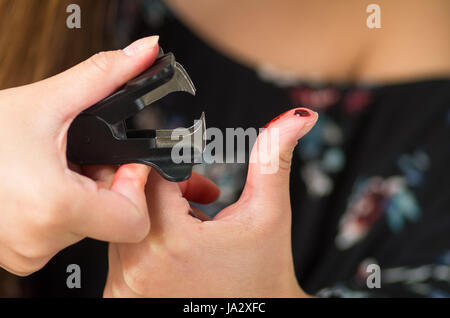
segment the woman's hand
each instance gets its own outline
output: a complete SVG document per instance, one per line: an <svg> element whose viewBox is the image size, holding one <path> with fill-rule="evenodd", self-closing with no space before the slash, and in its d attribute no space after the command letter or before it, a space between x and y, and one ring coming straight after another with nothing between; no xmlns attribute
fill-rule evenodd
<svg viewBox="0 0 450 318"><path fill-rule="evenodd" d="M152 229L146 239L137 244L111 244L109 252L109 271L104 297L127 297L131 296L162 297L295 297L306 296L298 284L295 276L291 248L291 216L289 178L292 153L298 139L308 132L317 121L317 113L302 109L288 111L271 123L260 135L252 152L246 185L241 197L236 203L224 209L213 220L207 220L201 212L189 205L188 200L195 201L200 198L210 202L217 191L206 181L184 189L163 179L157 173L151 172L148 184L152 187L146 190ZM267 167L269 163L277 163L277 169ZM272 133L278 133L279 141L271 138ZM189 214L194 214L206 221L201 221Z"/></svg>
<svg viewBox="0 0 450 318"><path fill-rule="evenodd" d="M117 172L110 188L106 189L99 183L70 169L66 160L66 142L68 129L72 121L81 111L107 96L151 65L158 54L158 37L149 37L136 42L124 50L100 53L67 71L40 82L21 87L0 91L0 135L2 139L0 146L0 266L17 275L27 275L41 268L58 251L88 236L97 239L114 242L138 242L148 234L150 224L143 189L150 169L137 165L122 166ZM104 170L90 168L90 174L99 179ZM79 167L73 168L81 172Z"/></svg>

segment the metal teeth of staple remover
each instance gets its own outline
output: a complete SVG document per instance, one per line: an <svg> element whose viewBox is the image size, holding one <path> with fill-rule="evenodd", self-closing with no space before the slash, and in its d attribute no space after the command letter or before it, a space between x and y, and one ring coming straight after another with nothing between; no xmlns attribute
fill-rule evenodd
<svg viewBox="0 0 450 318"><path fill-rule="evenodd" d="M203 113L193 126L175 134L174 130L164 129L129 130L126 126L125 120L139 112L145 107L162 98L171 92L182 91L195 95L195 88L187 73L180 64L176 62L173 53L168 53L159 57L151 67L113 94L82 112L71 124L68 134L67 157L71 162L81 165L90 165L139 163L148 165L154 168L167 180L178 182L188 179L191 175L193 163L201 163L205 144L205 118ZM182 144L182 151L189 150L191 160L184 160L180 163L174 163L172 156L172 149Z"/></svg>

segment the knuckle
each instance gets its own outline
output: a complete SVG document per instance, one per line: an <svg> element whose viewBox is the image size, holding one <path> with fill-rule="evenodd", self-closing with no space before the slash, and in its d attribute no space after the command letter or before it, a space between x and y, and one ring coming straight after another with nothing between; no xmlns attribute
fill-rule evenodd
<svg viewBox="0 0 450 318"><path fill-rule="evenodd" d="M40 229L52 229L60 227L63 223L69 213L71 212L68 203L71 200L66 192L60 189L51 189L49 194L41 194L39 204L31 206L30 221L34 226Z"/></svg>
<svg viewBox="0 0 450 318"><path fill-rule="evenodd" d="M293 151L291 150L289 151L280 152L279 157L279 166L280 170L285 171L290 171L291 167L291 164L293 155Z"/></svg>
<svg viewBox="0 0 450 318"><path fill-rule="evenodd" d="M13 272L17 275L23 277L30 275L43 268L47 262L47 259L43 258L32 258L24 257L24 256L20 254L16 254L16 256L14 262L11 267Z"/></svg>
<svg viewBox="0 0 450 318"><path fill-rule="evenodd" d="M142 274L142 272L140 276L140 271L135 268L137 267L124 267L122 271L123 279L126 284L126 286L134 292L138 294L142 294L142 293L145 288L146 284L146 280ZM121 293L122 289L116 282L112 286L112 292L116 295Z"/></svg>
<svg viewBox="0 0 450 318"><path fill-rule="evenodd" d="M34 227L35 226L40 229L49 229L53 228L55 223L56 223L55 216L57 213L50 207L49 207L45 209L38 212L39 213L34 213L32 223L33 221Z"/></svg>
<svg viewBox="0 0 450 318"><path fill-rule="evenodd" d="M101 52L97 53L87 60L85 65L88 70L93 69L101 73L102 74L107 74L111 71L114 61L114 56L117 52L112 52L108 51L110 52Z"/></svg>
<svg viewBox="0 0 450 318"><path fill-rule="evenodd" d="M134 263L130 260L124 260L122 264L122 274L123 280L128 288L132 291L137 294L143 295L145 294L149 284L149 281L153 282L160 273L158 270L157 264L161 264L160 260L154 260L150 261L146 260L142 260L137 263ZM112 284L112 291L116 294L120 294L123 289L119 284Z"/></svg>
<svg viewBox="0 0 450 318"><path fill-rule="evenodd" d="M13 250L20 259L24 260L28 260L29 262L33 262L33 260L36 260L44 258L48 253L48 247L43 244L27 242L22 242L24 243L16 244L13 248Z"/></svg>
<svg viewBox="0 0 450 318"><path fill-rule="evenodd" d="M189 233L180 234L180 236L174 236L166 240L163 247L160 251L161 257L169 261L173 260L178 261L182 261L186 260L189 256L192 250L192 246L189 239ZM181 236L185 239L180 239Z"/></svg>
<svg viewBox="0 0 450 318"><path fill-rule="evenodd" d="M168 242L167 242L165 250L165 257L169 259L174 259L176 260L181 259L185 259L187 255L188 256L190 249L189 247L190 245L188 241L183 239L173 239Z"/></svg>
<svg viewBox="0 0 450 318"><path fill-rule="evenodd" d="M145 256L140 257L136 263L136 258L128 259L125 256L122 263L122 271L123 279L129 289L139 295L145 295L153 288L164 288L167 284L167 279L172 275L175 264L184 264L186 260L184 256L185 250L179 245L168 244L168 242L160 242L155 240L147 246Z"/></svg>
<svg viewBox="0 0 450 318"><path fill-rule="evenodd" d="M45 208L36 210L32 215L32 219L31 221L36 228L40 229L44 229L46 230L55 228L59 226L62 222L64 211L59 204L53 203L49 203Z"/></svg>
<svg viewBox="0 0 450 318"><path fill-rule="evenodd" d="M179 255L179 251L178 251L172 246L173 245L166 240L168 239L163 239L159 238L159 239L154 238L150 243L149 248L154 256L155 260L156 258L160 264L169 264L171 260Z"/></svg>

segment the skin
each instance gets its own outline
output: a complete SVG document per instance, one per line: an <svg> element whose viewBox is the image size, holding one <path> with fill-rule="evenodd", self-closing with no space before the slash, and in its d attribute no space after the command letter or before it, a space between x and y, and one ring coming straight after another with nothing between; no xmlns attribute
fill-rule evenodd
<svg viewBox="0 0 450 318"><path fill-rule="evenodd" d="M200 211L189 206L188 200L203 203L213 202L219 196L219 190L211 181L195 173L188 181L179 184L167 182L153 171L148 181L149 167L133 164L117 168L106 166L76 167L66 161L67 130L75 116L84 109L105 97L153 63L158 51L157 38L144 38L121 51L102 53L63 73L41 82L0 92L1 125L4 135L16 137L1 145L0 198L3 203L0 224L0 265L16 275L28 275L41 268L57 252L87 236L111 242L108 280L104 296L306 296L295 279L290 242L290 214L289 181L290 160L297 141L312 128L317 120L317 113L305 110L308 116L297 116L293 110L272 121L259 137L252 154L247 184L240 200L210 220ZM277 173L264 174L262 169L268 160L277 164ZM279 132L280 143L271 143L271 131ZM43 91L55 93L42 96ZM149 232L151 219L154 228Z"/></svg>
<svg viewBox="0 0 450 318"><path fill-rule="evenodd" d="M381 0L377 1L351 0L340 1L318 0L313 1L305 0L211 0L165 0L181 20L206 41L223 53L238 61L251 67L257 67L268 64L280 70L308 81L335 82L355 82L386 83L450 75L450 2L446 0ZM370 3L377 3L381 9L381 29L370 29L366 27L366 20L369 15L365 10Z"/></svg>
<svg viewBox="0 0 450 318"><path fill-rule="evenodd" d="M189 214L192 209L187 201L192 200L192 194L186 195L175 184L168 182L152 171L147 188L147 201L152 228L148 236L139 244L111 244L109 254L109 272L104 297L307 297L298 284L294 272L291 247L291 212L289 188L289 178L292 154L298 140L312 128L318 117L317 113L308 110L309 116L304 117L296 116L295 109L284 114L265 129L260 135L252 151L247 180L243 193L237 202L221 211L211 220L200 221ZM264 161L279 162L276 173L264 173ZM195 190L199 197L203 197L214 189L210 186L197 186ZM279 148L274 151L273 144L270 137L273 130L279 133ZM195 214L202 213L194 210Z"/></svg>
<svg viewBox="0 0 450 318"><path fill-rule="evenodd" d="M52 256L62 249L88 236L93 238L114 242L138 242L147 236L150 226L143 188L149 171L148 167L137 165L126 165L117 170L113 167L88 167L84 170L74 166L70 167L66 159L67 130L71 122L78 113L105 97L150 66L156 58L158 51L157 37L141 39L125 50L100 53L69 70L46 80L29 85L0 91L0 135L4 137L0 147L0 239L0 266L11 272L22 276L30 274L44 266ZM103 187L108 182L108 188Z"/></svg>

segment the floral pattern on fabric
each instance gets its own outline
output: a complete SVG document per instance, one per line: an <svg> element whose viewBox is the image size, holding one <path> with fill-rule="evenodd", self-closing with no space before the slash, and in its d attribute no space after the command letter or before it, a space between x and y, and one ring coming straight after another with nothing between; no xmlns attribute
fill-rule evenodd
<svg viewBox="0 0 450 318"><path fill-rule="evenodd" d="M339 88L333 86L317 87L318 88L305 85L298 85L289 89L288 92L290 99L294 105L300 105L309 107L316 111L323 112L335 106L341 107L347 115L356 115L363 111L373 100L372 91L366 87L358 87L350 89L344 88L340 90Z"/></svg>
<svg viewBox="0 0 450 318"><path fill-rule="evenodd" d="M449 298L450 294L444 288L440 288L440 286L447 288L450 281L450 250L448 250L439 256L435 263L431 264L426 264L414 267L410 266L405 266L383 269L381 279L384 285L393 284L405 284L411 292L424 297L437 298Z"/></svg>
<svg viewBox="0 0 450 318"><path fill-rule="evenodd" d="M422 185L424 172L428 167L429 158L424 151L416 151L413 155L403 154L398 159L398 166L403 175L396 175L385 178L378 176L367 178L363 178L356 181L353 193L350 197L347 209L343 215L339 224L339 231L335 241L336 245L339 249L346 249L351 247L366 236L374 223L384 216L391 231L397 233L405 227L407 221L414 222L418 220L421 214L421 210L417 200L411 188Z"/></svg>
<svg viewBox="0 0 450 318"><path fill-rule="evenodd" d="M340 91L335 88L329 88L317 89L305 86L301 86L293 88L289 91L291 101L295 104L300 105L307 105L317 111L323 111L334 105L338 102L341 97Z"/></svg>
<svg viewBox="0 0 450 318"><path fill-rule="evenodd" d="M411 266L385 267L379 264L376 259L370 257L363 260L358 267L354 280L337 283L333 286L325 288L319 291L315 296L322 297L336 297L343 298L366 297L372 297L383 296L382 290L371 289L367 287L367 282L370 277L370 272L367 271L368 265L373 264L380 266L380 287L394 290L399 286L403 286L410 296L436 298L449 298L448 287L450 280L450 250L446 250L438 257L434 263L415 266Z"/></svg>
<svg viewBox="0 0 450 318"><path fill-rule="evenodd" d="M326 196L331 193L334 187L333 175L337 174L344 168L346 159L345 154L341 146L343 142L343 133L339 126L330 118L324 114L321 114L320 120L310 132L302 138L296 151L299 156L304 162L304 164L300 171L300 175L304 181L310 196L318 198Z"/></svg>
<svg viewBox="0 0 450 318"><path fill-rule="evenodd" d="M373 177L357 182L354 193L351 197L347 210L344 214L339 224L339 231L335 241L336 244L339 249L346 249L351 247L366 236L375 222L385 215L390 229L394 232L400 231L405 225L406 221L416 221L420 215L420 208L412 192L407 188L407 184L404 177L398 176L393 176L387 178L377 177Z"/></svg>

